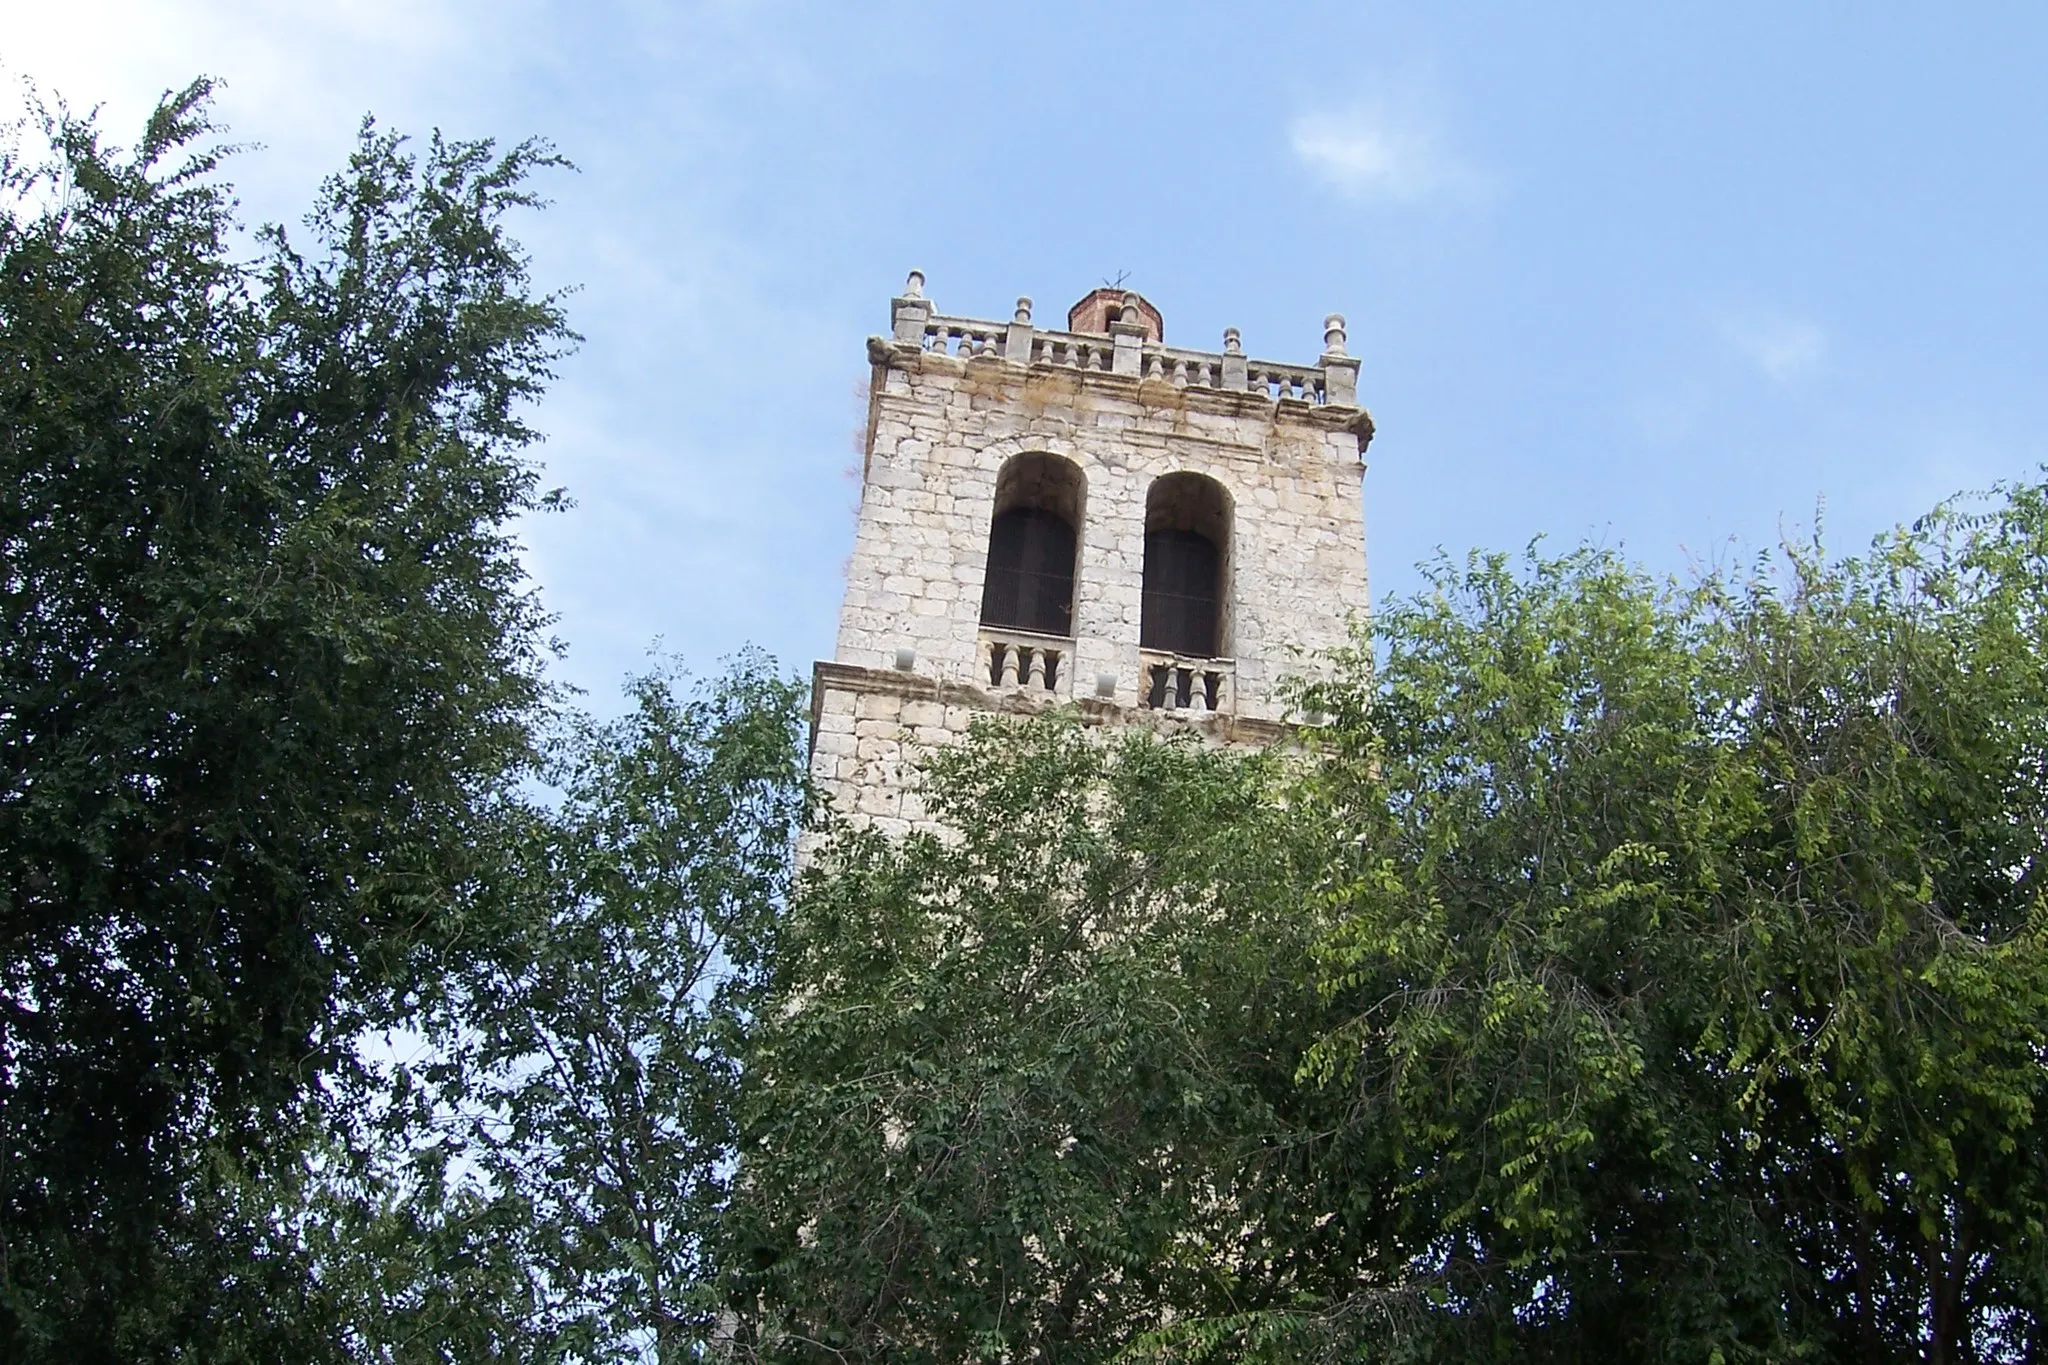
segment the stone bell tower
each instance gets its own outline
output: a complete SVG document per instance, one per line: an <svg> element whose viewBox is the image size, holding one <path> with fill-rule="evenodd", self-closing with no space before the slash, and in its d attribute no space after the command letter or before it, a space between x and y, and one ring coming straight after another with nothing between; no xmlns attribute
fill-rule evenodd
<svg viewBox="0 0 2048 1365"><path fill-rule="evenodd" d="M1344 318L1325 319L1322 355L1308 366L1249 359L1230 328L1217 352L1167 346L1161 313L1138 294L1099 288L1073 306L1063 330L1039 330L1025 298L1007 323L940 315L914 271L892 306L892 334L869 338L870 389L860 510L834 658L814 666L812 775L840 809L898 834L926 818L906 772L921 751L964 734L973 713L1073 705L1092 724L1194 727L1219 743L1264 743L1285 734L1279 680L1313 670L1317 652L1346 642L1349 619L1368 605L1361 480L1373 424L1357 398L1358 361L1347 356Z"/></svg>

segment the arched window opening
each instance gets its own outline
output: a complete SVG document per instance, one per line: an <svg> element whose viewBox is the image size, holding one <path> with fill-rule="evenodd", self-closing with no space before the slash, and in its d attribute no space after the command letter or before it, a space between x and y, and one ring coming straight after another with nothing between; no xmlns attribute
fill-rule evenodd
<svg viewBox="0 0 2048 1365"><path fill-rule="evenodd" d="M998 477L994 516L991 525L981 616L983 626L1063 637L1072 636L1077 541L1084 491L1081 473L1071 462L1046 454L1025 454L1010 459Z"/></svg>
<svg viewBox="0 0 2048 1365"><path fill-rule="evenodd" d="M1178 473L1162 477L1152 485L1147 502L1140 641L1143 648L1200 659L1224 655L1224 608L1231 521L1230 498L1219 483L1198 474Z"/></svg>

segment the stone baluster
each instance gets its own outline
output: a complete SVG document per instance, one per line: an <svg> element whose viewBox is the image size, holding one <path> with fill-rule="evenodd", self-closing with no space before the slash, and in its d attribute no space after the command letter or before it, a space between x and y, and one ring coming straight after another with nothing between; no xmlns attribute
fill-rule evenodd
<svg viewBox="0 0 2048 1365"><path fill-rule="evenodd" d="M1034 334L1034 329L1032 321L1032 300L1028 297L1018 297L1014 317L1007 329L1003 351L1004 357L1015 363L1026 365L1030 364Z"/></svg>
<svg viewBox="0 0 2048 1365"><path fill-rule="evenodd" d="M1028 676L1022 680L1023 685L1036 689L1041 689L1045 687L1046 651L1042 649L1029 650Z"/></svg>
<svg viewBox="0 0 2048 1365"><path fill-rule="evenodd" d="M1175 363L1172 380L1175 388L1186 389L1189 385L1189 378L1188 363L1185 358L1178 358Z"/></svg>

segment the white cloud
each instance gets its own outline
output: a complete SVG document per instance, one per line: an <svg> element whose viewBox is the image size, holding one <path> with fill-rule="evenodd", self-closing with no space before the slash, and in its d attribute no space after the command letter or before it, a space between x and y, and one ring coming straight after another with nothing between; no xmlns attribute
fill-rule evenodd
<svg viewBox="0 0 2048 1365"><path fill-rule="evenodd" d="M1306 114L1295 121L1290 130L1290 146L1296 159L1334 191L1352 200L1412 203L1434 198L1474 199L1484 197L1488 187L1485 178L1446 149L1437 134L1413 119L1376 106L1358 106L1345 110Z"/></svg>
<svg viewBox="0 0 2048 1365"><path fill-rule="evenodd" d="M1722 316L1719 327L1724 338L1742 358L1777 384L1790 384L1815 371L1826 358L1829 340L1824 329L1811 321L1782 315Z"/></svg>

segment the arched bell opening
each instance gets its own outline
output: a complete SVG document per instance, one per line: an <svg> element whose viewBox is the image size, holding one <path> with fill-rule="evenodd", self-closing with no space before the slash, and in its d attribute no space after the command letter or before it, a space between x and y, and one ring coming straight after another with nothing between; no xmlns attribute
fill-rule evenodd
<svg viewBox="0 0 2048 1365"><path fill-rule="evenodd" d="M1221 484L1203 475L1183 472L1163 476L1154 482L1147 495L1140 643L1142 648L1193 658L1221 658L1227 654L1227 605L1232 522L1231 498Z"/></svg>
<svg viewBox="0 0 2048 1365"><path fill-rule="evenodd" d="M980 620L984 627L1024 631L1063 638L1072 636L1079 534L1085 501L1085 480L1077 465L1059 456L1035 452L1016 455L1004 464L998 476Z"/></svg>

